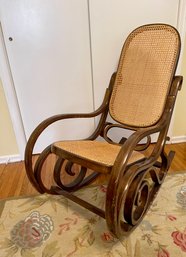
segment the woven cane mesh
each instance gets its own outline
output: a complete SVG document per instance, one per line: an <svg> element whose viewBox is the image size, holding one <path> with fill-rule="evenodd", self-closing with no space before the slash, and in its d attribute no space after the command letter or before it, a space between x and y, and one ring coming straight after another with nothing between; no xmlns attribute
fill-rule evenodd
<svg viewBox="0 0 186 257"><path fill-rule="evenodd" d="M121 123L126 124L131 126L144 127L154 124L158 121L162 114L174 71L176 66L180 45L180 40L177 31L171 26L160 24L153 24L140 27L132 32L127 39L122 50L119 64L114 87L110 103L110 113L113 119Z"/></svg>
<svg viewBox="0 0 186 257"><path fill-rule="evenodd" d="M92 141L86 140L88 141L62 141L54 143L53 147L56 147L62 149L67 152L79 157L101 164L108 167L113 166L115 160L121 148L120 146L107 143L107 142ZM134 151L131 157L130 158L129 163L131 163L143 158L144 158L144 155L135 151Z"/></svg>

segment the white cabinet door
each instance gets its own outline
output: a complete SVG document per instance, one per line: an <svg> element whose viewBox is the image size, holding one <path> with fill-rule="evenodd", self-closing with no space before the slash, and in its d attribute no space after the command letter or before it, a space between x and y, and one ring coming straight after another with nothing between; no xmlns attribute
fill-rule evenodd
<svg viewBox="0 0 186 257"><path fill-rule="evenodd" d="M122 46L128 34L137 27L149 23L167 23L176 26L177 24L177 20L179 0L151 0L153 1L145 0L138 1L132 0L131 1L125 0L94 0L90 2L90 17L91 29L92 49L94 84L95 107L99 106L103 97L105 90L109 82L111 74L116 70Z"/></svg>
<svg viewBox="0 0 186 257"><path fill-rule="evenodd" d="M27 139L37 124L47 117L60 113L89 112L93 110L93 103L90 58L89 28L87 2L86 0L12 0L0 0L0 19L3 31L4 39L20 110L24 128ZM86 137L94 127L94 120L78 120L77 122L71 121L66 121L63 126L56 125L46 132L39 142L37 149L38 152L43 144L45 145L52 141L63 138L73 138Z"/></svg>

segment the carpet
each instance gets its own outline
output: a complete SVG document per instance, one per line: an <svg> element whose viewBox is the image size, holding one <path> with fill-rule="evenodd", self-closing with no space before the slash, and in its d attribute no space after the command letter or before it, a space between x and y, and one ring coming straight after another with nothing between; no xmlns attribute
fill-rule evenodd
<svg viewBox="0 0 186 257"><path fill-rule="evenodd" d="M0 257L15 257L19 256L26 257L68 257L73 256L78 257L82 256L119 257L179 257L186 256L186 174L168 175L165 181L161 188L159 193L148 213L138 228L127 238L120 240L114 238L107 229L105 220L86 210L72 202L60 196L43 195L39 195L26 198L12 198L0 201ZM76 194L100 207L104 207L104 201L106 190L105 186L91 187L81 190Z"/></svg>

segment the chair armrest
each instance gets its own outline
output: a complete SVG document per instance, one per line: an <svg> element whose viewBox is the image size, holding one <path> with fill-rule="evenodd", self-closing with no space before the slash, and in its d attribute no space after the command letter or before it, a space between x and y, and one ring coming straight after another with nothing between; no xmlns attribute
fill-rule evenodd
<svg viewBox="0 0 186 257"><path fill-rule="evenodd" d="M78 118L92 118L102 114L101 121L98 127L100 127L102 123L105 119L105 117L108 111L108 106L109 100L111 93L111 89L107 88L103 102L99 108L95 111L90 113L86 113L66 114L61 114L52 116L46 119L39 124L32 133L29 138L25 149L25 154L24 158L26 171L28 176L32 182L32 183L37 189L41 194L42 192L41 188L38 185L35 179L34 175L34 171L32 165L32 160L33 150L37 140L42 133L47 127L56 122L62 120ZM96 128L95 132L89 137L92 138L99 132L99 128ZM50 151L50 144L44 151L48 154Z"/></svg>
<svg viewBox="0 0 186 257"><path fill-rule="evenodd" d="M121 165L126 167L129 159L132 153L135 149L141 140L154 133L160 132L160 134L157 142L155 147L156 149L156 151L154 150L149 158L151 158L151 162L154 161L154 163L157 159L166 140L166 135L168 127L167 125L168 121L163 116L161 120L161 121L156 124L156 125L146 128L142 128L136 131L126 140L122 146L120 151L117 157L114 165ZM154 153L158 151L158 153Z"/></svg>
<svg viewBox="0 0 186 257"><path fill-rule="evenodd" d="M168 127L171 117L176 98L177 93L181 88L183 77L181 76L175 76L172 83L171 90L167 98L167 100L164 112L160 120L154 125L150 127L144 128L139 129L136 131L126 140L121 149L116 160L116 163L120 163L120 165L122 165L126 166L128 161L128 160L138 144L142 139L147 137L154 133L159 132L160 132L157 143L156 144L153 151L146 162L147 165L152 164L156 161L160 154L167 139L166 134L167 136Z"/></svg>
<svg viewBox="0 0 186 257"><path fill-rule="evenodd" d="M34 146L38 138L45 129L52 124L58 121L67 119L78 118L92 118L97 116L103 113L105 113L101 119L101 121L98 127L95 131L90 137L90 138L94 138L97 133L99 132L101 124L105 121L108 111L108 106L112 90L113 85L115 80L116 73L113 73L110 80L109 86L106 90L104 98L102 103L100 107L96 110L90 113L86 113L66 114L61 114L52 116L46 119L39 124L35 129L30 136L26 146L25 153L25 160L27 160L27 156L32 154Z"/></svg>
<svg viewBox="0 0 186 257"><path fill-rule="evenodd" d="M101 106L100 108L93 112L89 113L83 113L65 114L61 114L52 116L46 119L39 124L34 130L30 136L28 142L27 141L26 151L25 151L26 153L31 150L31 147L33 150L33 147L38 138L45 129L52 124L58 121L62 120L78 118L90 118L95 117L102 113L105 110L106 106Z"/></svg>
<svg viewBox="0 0 186 257"><path fill-rule="evenodd" d="M96 138L98 136L102 129L102 127L106 119L108 112L108 107L111 94L113 86L115 79L116 73L113 73L111 77L109 86L106 90L105 94L104 99L101 105L96 111L89 113L66 114L62 114L56 115L46 119L38 125L34 131L32 133L27 143L25 151L25 166L27 174L29 179L33 185L40 193L44 193L44 192L37 182L35 177L34 172L32 157L34 147L37 140L41 134L46 128L52 124L57 121L68 119L81 118L92 118L97 116L101 114L101 117L99 123L97 127L93 133L88 139L92 140ZM44 149L43 154L43 160L50 154L51 150L51 146L49 145L48 147Z"/></svg>

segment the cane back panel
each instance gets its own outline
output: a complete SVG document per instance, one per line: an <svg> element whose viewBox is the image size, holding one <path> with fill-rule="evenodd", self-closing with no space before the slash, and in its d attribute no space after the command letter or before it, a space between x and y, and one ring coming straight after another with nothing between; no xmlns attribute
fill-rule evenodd
<svg viewBox="0 0 186 257"><path fill-rule="evenodd" d="M113 119L123 124L138 127L146 127L155 124L160 118L163 112L167 94L168 94L179 54L180 44L180 40L178 32L171 26L163 24L153 24L140 27L132 32L128 37L123 47L121 54L114 86L109 108L110 108L110 113Z"/></svg>

